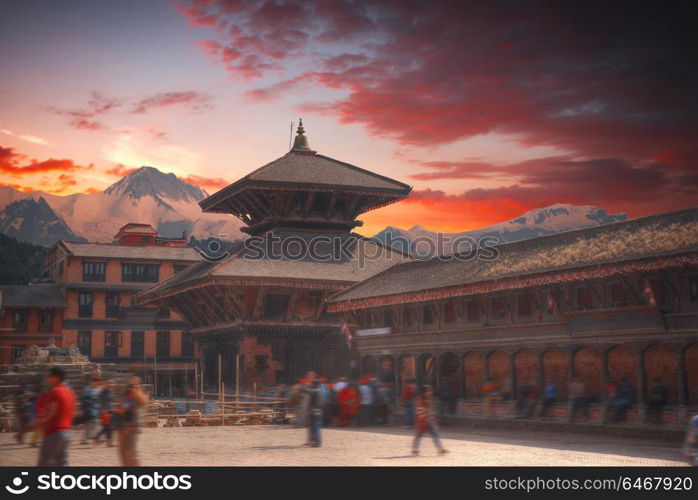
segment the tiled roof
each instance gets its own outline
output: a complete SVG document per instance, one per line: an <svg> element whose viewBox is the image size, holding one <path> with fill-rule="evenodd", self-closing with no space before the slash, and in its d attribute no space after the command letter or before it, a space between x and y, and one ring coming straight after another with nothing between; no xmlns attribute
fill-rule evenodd
<svg viewBox="0 0 698 500"><path fill-rule="evenodd" d="M255 185L273 186L290 185L299 185L311 187L375 191L406 195L412 189L408 185L358 167L323 155L312 153L291 151L285 155L265 165L211 196L201 201L200 204L204 210L212 209L219 201L226 198L246 186Z"/></svg>
<svg viewBox="0 0 698 500"><path fill-rule="evenodd" d="M175 290L185 289L194 284L209 280L274 283L278 282L311 283L344 286L363 280L402 261L406 258L398 251L385 247L377 241L352 234L338 236L350 240L347 245L349 255L340 256L324 262L310 259L301 260L284 258L278 260L267 258L253 259L248 256L243 249L221 262L217 263L203 262L180 272L171 278L154 285L140 293L141 297L151 298L163 294L168 294ZM307 239L317 235L310 233L285 233Z"/></svg>
<svg viewBox="0 0 698 500"><path fill-rule="evenodd" d="M36 284L38 285L0 285L0 307L65 307L63 295L56 285Z"/></svg>
<svg viewBox="0 0 698 500"><path fill-rule="evenodd" d="M698 252L698 207L540 237L497 246L500 257L490 261L474 259L469 261L432 259L401 264L387 270L332 296L329 301L333 303L360 301L371 298L421 293L427 291L546 273L550 273L639 260Z"/></svg>
<svg viewBox="0 0 698 500"><path fill-rule="evenodd" d="M139 233L150 234L156 234L159 232L150 225L146 224L129 223L119 229L119 232Z"/></svg>
<svg viewBox="0 0 698 500"><path fill-rule="evenodd" d="M82 243L62 241L62 243L70 254L79 257L155 260L198 261L202 260L196 249L189 247L145 246L136 246L101 243Z"/></svg>

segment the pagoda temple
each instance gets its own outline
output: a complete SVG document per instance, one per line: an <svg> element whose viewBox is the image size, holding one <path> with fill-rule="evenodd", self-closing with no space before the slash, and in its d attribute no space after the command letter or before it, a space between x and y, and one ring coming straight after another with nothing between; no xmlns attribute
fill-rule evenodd
<svg viewBox="0 0 698 500"><path fill-rule="evenodd" d="M301 121L291 151L200 202L203 212L229 213L241 220L248 237L234 246L226 257L213 259L195 265L142 291L138 298L141 303L157 304L174 309L185 318L196 343L204 388L216 387L219 369L226 388L239 384L244 389L294 381L311 369L328 377L350 375L352 365L351 342L341 331L341 315L326 312L326 298L404 260L404 254L352 232L363 223L356 217L365 212L404 199L411 190L410 186L344 162L322 155L311 149Z"/></svg>

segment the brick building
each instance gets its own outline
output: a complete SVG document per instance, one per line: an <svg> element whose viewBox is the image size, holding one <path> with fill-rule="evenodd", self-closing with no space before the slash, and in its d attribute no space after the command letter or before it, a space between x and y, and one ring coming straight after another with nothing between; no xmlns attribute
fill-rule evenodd
<svg viewBox="0 0 698 500"><path fill-rule="evenodd" d="M552 378L559 388L560 403L555 410L560 417L567 412L567 387L575 375L584 381L588 395L596 404L602 399L602 388L608 381L626 378L635 389L636 404L629 418L644 419L649 385L658 377L668 389L670 408L664 418L680 422L698 410L698 208L683 210L500 245L496 259L443 260L438 258L396 265L329 298L329 311L342 314L354 329L363 373L381 373L399 386L410 376L460 397L469 411L480 411L484 381L492 377L503 393L513 395L525 380L541 385ZM511 413L512 404L501 403L496 411ZM594 416L602 418L602 406L594 405Z"/></svg>
<svg viewBox="0 0 698 500"><path fill-rule="evenodd" d="M65 311L63 317L63 346L75 345L93 361L116 363L126 370L142 375L145 381L156 385L159 394L180 394L188 383L193 385L195 357L194 347L190 337L182 332L187 326L177 313L166 308L138 305L134 298L136 293L151 284L168 278L201 260L196 249L186 246L186 238L176 239L161 238L155 229L146 224L128 224L119 230L113 243L83 243L60 241L48 250L45 270L65 297Z"/></svg>
<svg viewBox="0 0 698 500"><path fill-rule="evenodd" d="M32 345L46 345L52 342L60 346L62 338L62 323L65 306L63 295L55 284L38 283L26 286L14 285L0 285L0 364L6 364L14 362L23 350Z"/></svg>

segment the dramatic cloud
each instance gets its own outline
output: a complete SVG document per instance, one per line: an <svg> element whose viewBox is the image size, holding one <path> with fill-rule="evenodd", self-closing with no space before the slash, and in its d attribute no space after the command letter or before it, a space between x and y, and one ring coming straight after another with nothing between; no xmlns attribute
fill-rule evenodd
<svg viewBox="0 0 698 500"><path fill-rule="evenodd" d="M269 86L249 90L250 99L269 100L310 84L343 91L342 97L324 102L307 102L302 110L333 116L343 123L361 123L373 135L391 138L401 144L424 146L444 144L491 133L506 134L524 146L553 146L578 161L591 158L616 158L656 175L654 164L661 164L670 171L696 170L698 127L698 95L695 91L697 58L688 4L606 3L489 2L467 3L456 1L421 2L383 1L272 1L194 0L180 3L178 9L194 26L210 29L211 39L199 43L206 55L235 75L251 79L279 71L292 75Z"/></svg>
<svg viewBox="0 0 698 500"><path fill-rule="evenodd" d="M11 147L7 148L0 146L0 173L16 177L26 176L51 172L71 172L92 169L93 165L84 166L75 163L69 159L51 159L40 161L33 159L29 159L27 156L17 152Z"/></svg>
<svg viewBox="0 0 698 500"><path fill-rule="evenodd" d="M210 97L204 94L194 91L186 91L182 92L169 92L157 94L147 97L134 104L133 108L131 112L137 114L142 114L156 108L163 108L177 106L183 107L193 112L200 112L205 111L211 108Z"/></svg>

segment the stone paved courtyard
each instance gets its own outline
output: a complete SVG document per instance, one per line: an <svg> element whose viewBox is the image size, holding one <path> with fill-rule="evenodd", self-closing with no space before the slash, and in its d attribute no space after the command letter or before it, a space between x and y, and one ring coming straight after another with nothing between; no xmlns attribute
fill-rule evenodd
<svg viewBox="0 0 698 500"><path fill-rule="evenodd" d="M594 435L578 435L532 431L492 430L443 430L442 439L450 454L438 456L430 439L423 439L421 456L413 457L409 454L411 441L410 430L392 428L350 429L323 429L323 448L310 448L301 446L305 439L305 431L287 426L222 427L154 428L144 429L140 445L142 464L156 466L236 466L321 466L325 465L384 466L427 466L471 465L494 466L512 465L573 466L644 466L685 465L676 446L657 441ZM70 451L70 465L118 466L116 448L81 445L75 431L74 441ZM35 464L38 449L16 445L12 434L4 433L0 435L0 465L22 466Z"/></svg>

